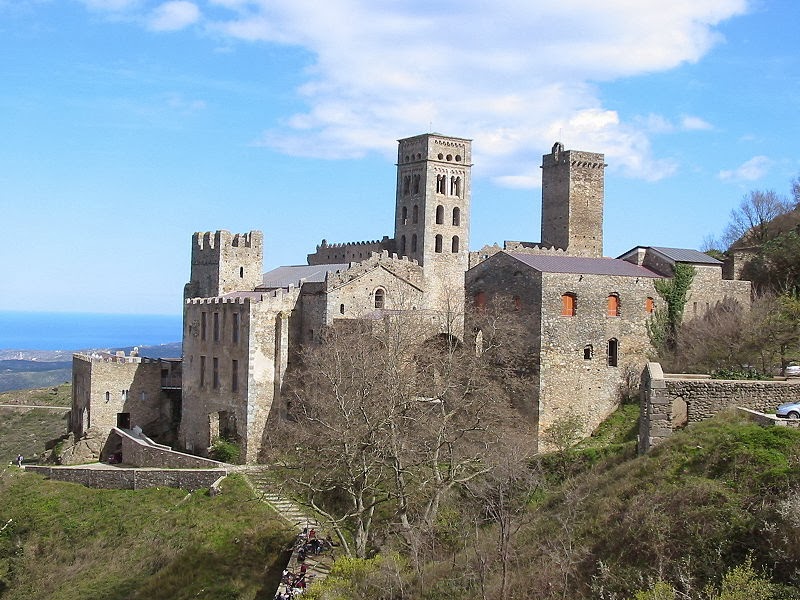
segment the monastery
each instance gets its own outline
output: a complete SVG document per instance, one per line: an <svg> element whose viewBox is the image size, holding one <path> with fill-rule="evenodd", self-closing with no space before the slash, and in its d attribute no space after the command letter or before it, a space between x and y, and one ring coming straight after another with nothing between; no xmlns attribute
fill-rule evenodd
<svg viewBox="0 0 800 600"><path fill-rule="evenodd" d="M318 342L321 331L340 320L374 318L389 311L420 310L435 317L444 307L485 306L502 298L514 299L508 308L522 312L534 381L519 405L540 432L564 416L578 413L588 434L617 407L627 384L642 371L651 349L645 324L661 301L654 289L655 280L672 276L676 263L689 263L697 269L687 304L687 316L699 315L725 297L749 304L750 282L723 279L722 263L696 250L638 246L617 258L603 257L604 155L565 149L557 142L543 158L541 238L538 242L511 241L469 252L472 154L471 140L430 133L398 140L394 235L368 242L330 244L324 239L302 266L283 266L263 273L263 235L257 231L235 234L225 231L195 233L192 239L191 276L184 289L183 357L181 361L152 360L136 356L74 356L71 430L77 440L91 431L139 428L143 434L177 449L204 456L215 438L233 439L240 445L244 462L257 462L270 419L280 418L284 378L300 348ZM459 332L472 343L480 339L480 323L460 323ZM100 458L114 449L106 443Z"/></svg>

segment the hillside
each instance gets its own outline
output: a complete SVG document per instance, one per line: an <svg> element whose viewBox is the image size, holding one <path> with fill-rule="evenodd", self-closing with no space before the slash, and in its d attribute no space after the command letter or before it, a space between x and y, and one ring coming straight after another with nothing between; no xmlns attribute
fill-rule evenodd
<svg viewBox="0 0 800 600"><path fill-rule="evenodd" d="M20 453L27 459L44 452L46 442L65 434L67 425L65 418L71 402L71 384L63 384L53 388L19 390L0 393L0 405L27 405L51 407L38 409L0 407L0 465L6 465ZM52 407L61 407L60 411Z"/></svg>
<svg viewBox="0 0 800 600"><path fill-rule="evenodd" d="M48 481L12 468L0 469L0 597L4 600L73 600L77 598L170 600L191 599L272 599L282 567L283 549L294 539L274 513L256 498L241 478L233 475L223 482L221 494L212 498L205 492L188 493L173 488L130 491L88 489L78 485Z"/></svg>
<svg viewBox="0 0 800 600"><path fill-rule="evenodd" d="M467 600L474 598L542 599L665 600L800 599L800 527L797 520L800 483L800 431L781 427L761 428L730 413L687 428L647 456L633 457L628 450L606 456L596 447L550 455L530 467L529 477L495 478L491 493L463 494L453 500L437 526L433 557L417 571L411 567L411 558L401 546L387 544L376 558L341 564L311 598L398 598L385 589L403 587L410 598ZM726 573L740 591L757 587L759 595L721 595L715 592ZM656 591L644 593L658 583Z"/></svg>

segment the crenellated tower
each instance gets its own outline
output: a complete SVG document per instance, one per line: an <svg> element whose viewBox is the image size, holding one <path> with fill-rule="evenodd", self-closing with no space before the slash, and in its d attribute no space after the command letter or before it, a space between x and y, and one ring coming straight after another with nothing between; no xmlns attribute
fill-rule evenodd
<svg viewBox="0 0 800 600"><path fill-rule="evenodd" d="M184 299L217 297L235 291L251 291L262 282L263 235L259 230L243 234L233 234L228 231L222 230L214 232L198 232L193 234L192 241L191 272L190 281L186 285L184 291Z"/></svg>
<svg viewBox="0 0 800 600"><path fill-rule="evenodd" d="M430 298L429 307L434 308L441 303L444 294L451 295L463 294L464 274L468 267L471 184L471 140L430 133L399 140L398 152L395 227L395 241L397 253L417 261L424 269Z"/></svg>
<svg viewBox="0 0 800 600"><path fill-rule="evenodd" d="M604 154L564 149L562 143L556 142L550 154L543 156L541 239L543 245L550 245L566 251L570 254L591 257L603 257L602 234L603 228L604 178Z"/></svg>

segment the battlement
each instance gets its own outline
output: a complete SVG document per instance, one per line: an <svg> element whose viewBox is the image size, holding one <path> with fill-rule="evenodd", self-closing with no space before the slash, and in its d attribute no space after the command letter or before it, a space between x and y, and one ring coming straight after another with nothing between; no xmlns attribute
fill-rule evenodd
<svg viewBox="0 0 800 600"><path fill-rule="evenodd" d="M308 265L331 264L340 263L359 262L369 257L372 252L395 251L395 240L383 235L383 239L377 240L337 243L329 243L324 239L316 248L316 252L307 256Z"/></svg>
<svg viewBox="0 0 800 600"><path fill-rule="evenodd" d="M263 243L263 234L259 231L251 231L247 233L237 233L233 234L226 230L219 230L214 232L195 232L192 237L193 245L193 249L206 250L218 250L223 247L259 248Z"/></svg>
<svg viewBox="0 0 800 600"><path fill-rule="evenodd" d="M101 351L89 353L73 353L73 358L93 363L110 363L125 364L158 363L159 359L138 356L138 349L134 349L131 354L126 356L124 351L117 351L114 353Z"/></svg>

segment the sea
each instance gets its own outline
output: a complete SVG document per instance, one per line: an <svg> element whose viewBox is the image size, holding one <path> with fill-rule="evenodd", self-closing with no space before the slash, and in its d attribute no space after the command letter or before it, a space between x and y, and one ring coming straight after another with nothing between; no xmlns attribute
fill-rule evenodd
<svg viewBox="0 0 800 600"><path fill-rule="evenodd" d="M68 351L139 346L151 346L179 342L182 338L182 318L180 314L162 315L48 312L32 312L0 311L0 350L31 350Z"/></svg>

